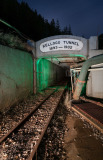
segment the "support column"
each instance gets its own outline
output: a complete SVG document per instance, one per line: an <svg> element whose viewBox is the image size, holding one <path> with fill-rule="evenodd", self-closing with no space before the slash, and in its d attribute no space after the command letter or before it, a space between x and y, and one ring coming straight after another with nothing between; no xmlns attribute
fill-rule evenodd
<svg viewBox="0 0 103 160"><path fill-rule="evenodd" d="M33 92L35 95L37 91L36 78L37 80L36 76L37 78L36 71L36 58L34 58L33 61Z"/></svg>

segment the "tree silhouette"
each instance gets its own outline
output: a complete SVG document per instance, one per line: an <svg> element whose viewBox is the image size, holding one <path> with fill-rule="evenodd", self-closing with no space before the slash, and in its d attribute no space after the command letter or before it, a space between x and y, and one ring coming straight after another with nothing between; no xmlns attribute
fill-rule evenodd
<svg viewBox="0 0 103 160"><path fill-rule="evenodd" d="M55 25L56 29L56 33L57 35L61 34L61 31L59 21L57 19L56 23L56 27Z"/></svg>
<svg viewBox="0 0 103 160"><path fill-rule="evenodd" d="M65 29L61 32L65 35L72 35L71 27L70 24L68 28L67 26L63 28Z"/></svg>
<svg viewBox="0 0 103 160"><path fill-rule="evenodd" d="M58 19L55 23L55 21L53 18L50 23L46 20L39 14L38 14L37 10L33 11L28 5L28 4L22 1L20 4L17 0L0 0L0 18L4 20L16 28L29 37L35 41L39 40L46 37L55 35L66 34L72 34L70 25L68 29L68 27L65 27L63 31L60 30L60 27ZM6 27L0 23L0 30L2 29L7 32L11 32L9 28L10 27Z"/></svg>
<svg viewBox="0 0 103 160"><path fill-rule="evenodd" d="M71 26L69 25L68 31L68 35L72 35Z"/></svg>

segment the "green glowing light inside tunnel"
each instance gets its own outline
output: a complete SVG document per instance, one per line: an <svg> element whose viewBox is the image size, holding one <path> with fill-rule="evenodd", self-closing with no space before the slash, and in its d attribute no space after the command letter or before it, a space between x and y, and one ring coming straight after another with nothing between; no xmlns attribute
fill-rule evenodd
<svg viewBox="0 0 103 160"><path fill-rule="evenodd" d="M42 90L50 85L52 77L50 76L52 76L51 71L51 64L48 60L44 59L39 59L36 61L37 75L37 89L38 91Z"/></svg>
<svg viewBox="0 0 103 160"><path fill-rule="evenodd" d="M86 56L78 54L69 54L69 57L81 57L85 59L87 59Z"/></svg>
<svg viewBox="0 0 103 160"><path fill-rule="evenodd" d="M60 54L56 55L52 56L54 55L50 56L52 55L48 56L45 56L40 58L50 59L48 58L57 59L57 61L59 61L58 58L64 58L69 57L67 58L72 57L80 57L85 59L86 61L87 57L86 56L79 54L68 54L64 55L66 54L62 55Z"/></svg>
<svg viewBox="0 0 103 160"><path fill-rule="evenodd" d="M37 75L37 90L40 91L48 87L52 83L52 79L55 79L54 75L55 76L56 76L56 72L53 67L53 64L49 61L43 58L41 58L36 61ZM75 54L69 54L68 57L82 57L85 59L87 58L83 55ZM51 58L56 58L55 56Z"/></svg>

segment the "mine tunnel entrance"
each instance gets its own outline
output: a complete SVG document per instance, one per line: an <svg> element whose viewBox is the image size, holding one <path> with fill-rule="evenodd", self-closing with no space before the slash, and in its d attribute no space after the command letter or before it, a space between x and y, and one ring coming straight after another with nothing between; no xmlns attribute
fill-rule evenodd
<svg viewBox="0 0 103 160"><path fill-rule="evenodd" d="M50 86L53 86L53 84L56 84L61 81L62 83L62 81L66 81L68 84L70 88L72 82L74 85L75 78L77 78L76 76L74 79L74 75L71 69L71 66L78 65L78 63L80 63L84 61L84 57L81 55L67 55L69 56L59 57L61 56L55 57L56 56L49 57L45 57L39 58L36 62L36 79L37 91L43 90L44 89ZM73 87L72 88L73 90Z"/></svg>
<svg viewBox="0 0 103 160"><path fill-rule="evenodd" d="M88 46L87 39L80 37L68 35L57 35L59 36L54 36L42 39L41 40L36 42L36 57L38 58L36 62L36 66L37 70L36 69L37 74L36 78L37 84L36 82L37 88L37 90L41 90L51 85L53 85L53 83L55 83L64 79L68 81L68 77L70 81L71 71L71 67L75 65L78 65L78 63L81 63L85 61L87 57L88 50Z"/></svg>

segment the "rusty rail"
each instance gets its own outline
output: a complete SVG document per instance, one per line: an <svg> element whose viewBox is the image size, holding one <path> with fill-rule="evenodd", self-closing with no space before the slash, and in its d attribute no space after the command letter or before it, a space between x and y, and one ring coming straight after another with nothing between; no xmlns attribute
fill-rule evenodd
<svg viewBox="0 0 103 160"><path fill-rule="evenodd" d="M19 128L20 128L21 125L34 113L38 108L39 107L48 99L49 99L50 96L55 93L58 89L57 88L48 96L38 105L33 109L32 109L30 113L26 116L14 127L4 136L0 139L0 143L1 143L9 137L12 133L13 132L14 132Z"/></svg>
<svg viewBox="0 0 103 160"><path fill-rule="evenodd" d="M103 104L101 102L90 100L92 99L88 99L84 97L80 97L80 99L86 101L86 102L90 102L100 106L103 107Z"/></svg>
<svg viewBox="0 0 103 160"><path fill-rule="evenodd" d="M28 160L32 160L36 152L41 141L44 135L45 131L46 131L49 124L54 114L56 109L57 109L57 105L58 106L63 95L64 91L63 92L59 100L59 101L53 111L48 121L48 122L45 127L44 130L43 130L41 135L39 139L37 144L34 146L33 150L28 159Z"/></svg>

